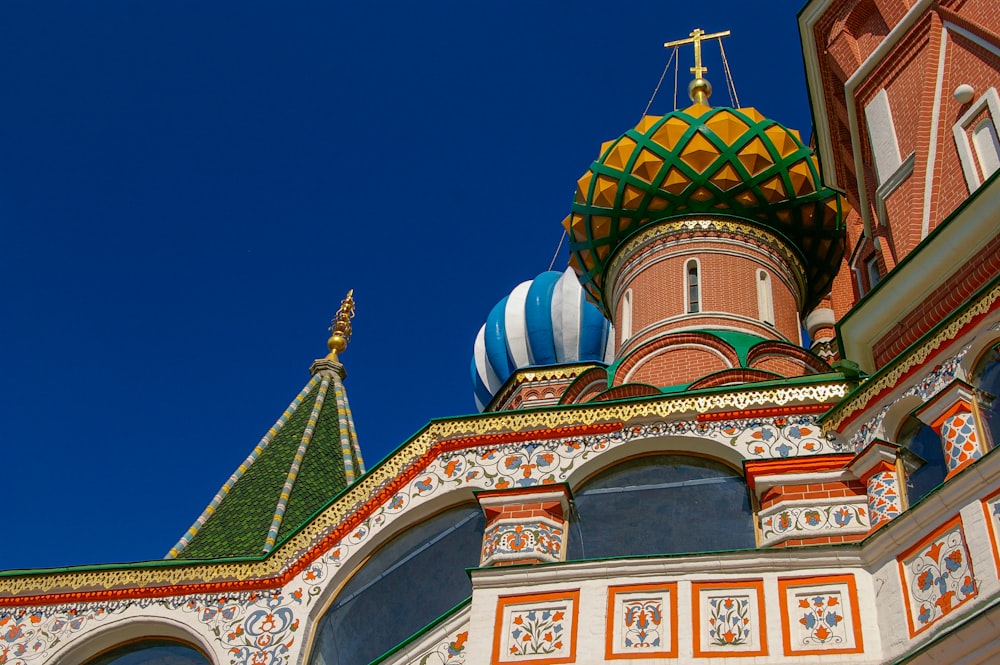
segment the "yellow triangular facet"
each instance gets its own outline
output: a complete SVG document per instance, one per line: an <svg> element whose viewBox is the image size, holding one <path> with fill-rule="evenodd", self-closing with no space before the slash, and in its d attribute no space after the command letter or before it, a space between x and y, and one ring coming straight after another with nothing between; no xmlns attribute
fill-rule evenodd
<svg viewBox="0 0 1000 665"><path fill-rule="evenodd" d="M635 130L643 134L644 134L657 122L661 120L663 116L644 116L640 121L635 128Z"/></svg>
<svg viewBox="0 0 1000 665"><path fill-rule="evenodd" d="M699 133L695 133L684 147L681 153L681 159L689 166L699 173L703 173L707 168L713 164L720 154L719 150L704 136Z"/></svg>
<svg viewBox="0 0 1000 665"><path fill-rule="evenodd" d="M671 167L663 180L660 184L660 188L676 196L681 194L686 187L690 184L691 180L685 174L675 167Z"/></svg>
<svg viewBox="0 0 1000 665"><path fill-rule="evenodd" d="M663 159L647 149L643 148L640 152L632 166L631 173L637 177L649 183L652 183L663 164Z"/></svg>
<svg viewBox="0 0 1000 665"><path fill-rule="evenodd" d="M673 150L681 139L683 135L690 127L686 121L675 116L670 118L659 127L651 137L653 141L662 146L668 150Z"/></svg>
<svg viewBox="0 0 1000 665"><path fill-rule="evenodd" d="M722 110L706 121L705 126L718 136L727 146L731 146L749 129L748 125L731 112L727 110Z"/></svg>
<svg viewBox="0 0 1000 665"><path fill-rule="evenodd" d="M616 169L624 171L629 158L636 147L635 141L627 137L622 137L609 152L604 159L603 163Z"/></svg>
<svg viewBox="0 0 1000 665"><path fill-rule="evenodd" d="M716 173L711 176L711 182L717 186L723 191L728 190L742 183L742 179L739 175L734 167L730 163L726 162L723 167L719 169Z"/></svg>
<svg viewBox="0 0 1000 665"><path fill-rule="evenodd" d="M759 137L755 137L742 149L738 153L738 157L751 176L755 176L762 172L774 164L773 160L763 141Z"/></svg>
<svg viewBox="0 0 1000 665"><path fill-rule="evenodd" d="M605 208L611 208L614 206L615 196L617 192L618 180L604 175L599 175L594 186L594 192L591 201L592 205Z"/></svg>

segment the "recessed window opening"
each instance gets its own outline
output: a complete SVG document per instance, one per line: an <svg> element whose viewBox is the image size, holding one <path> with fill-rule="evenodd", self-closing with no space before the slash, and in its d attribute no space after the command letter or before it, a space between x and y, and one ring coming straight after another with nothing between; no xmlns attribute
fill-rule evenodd
<svg viewBox="0 0 1000 665"><path fill-rule="evenodd" d="M771 282L769 274L764 270L757 270L757 291L759 318L761 321L770 325L774 325L774 319L773 296Z"/></svg>
<svg viewBox="0 0 1000 665"><path fill-rule="evenodd" d="M986 117L974 126L972 133L972 141L984 180L988 179L993 173L1000 169L1000 141L998 137L996 127L991 117Z"/></svg>
<svg viewBox="0 0 1000 665"><path fill-rule="evenodd" d="M686 263L687 309L687 313L697 313L701 311L700 282L699 266L697 260L691 260Z"/></svg>
<svg viewBox="0 0 1000 665"><path fill-rule="evenodd" d="M986 437L987 445L991 448L1000 443L1000 345L994 347L982 358L973 374L973 385L975 386L983 428L986 430Z"/></svg>
<svg viewBox="0 0 1000 665"><path fill-rule="evenodd" d="M621 316L621 343L624 343L632 334L632 290L629 289L623 294Z"/></svg>
<svg viewBox="0 0 1000 665"><path fill-rule="evenodd" d="M865 261L866 270L869 286L869 290L873 288L880 281L881 277L878 264L878 259L876 255L873 255Z"/></svg>
<svg viewBox="0 0 1000 665"><path fill-rule="evenodd" d="M742 474L714 460L682 454L659 454L630 459L601 472L574 490L574 501L567 550L568 560L624 556L715 551L755 547L753 516L750 506L748 489Z"/></svg>
<svg viewBox="0 0 1000 665"><path fill-rule="evenodd" d="M909 416L900 428L897 440L906 452L913 470L906 475L908 505L912 505L918 501L943 482L947 471L941 438L932 428L913 416Z"/></svg>

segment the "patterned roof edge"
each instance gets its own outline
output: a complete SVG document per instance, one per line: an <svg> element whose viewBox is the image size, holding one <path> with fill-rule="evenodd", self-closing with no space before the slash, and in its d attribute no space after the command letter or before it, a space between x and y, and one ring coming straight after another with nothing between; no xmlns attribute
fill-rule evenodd
<svg viewBox="0 0 1000 665"><path fill-rule="evenodd" d="M364 515L364 507L397 491L396 485L419 472L421 463L447 450L545 438L576 436L620 429L624 423L654 415L661 419L686 413L707 413L722 409L740 410L769 405L785 406L813 402L831 402L845 397L848 382L827 378L825 383L804 382L800 385L777 386L762 390L759 385L721 394L686 394L548 409L483 414L459 419L441 419L428 423L397 450L332 499L310 520L278 543L268 556L194 560L172 560L33 571L10 571L0 575L0 607L54 604L85 599L119 598L128 595L156 597L189 593L225 593L279 587L304 569L327 548L351 530ZM580 427L582 412L592 412L586 419L596 424ZM123 571L135 572L131 577L123 577Z"/></svg>
<svg viewBox="0 0 1000 665"><path fill-rule="evenodd" d="M239 479L243 476L299 407L311 391L321 379L319 376L313 376L264 436L250 454L223 485L213 498L209 504L188 530L170 550L164 558L169 559L179 558L178 556L197 534L202 526L206 522Z"/></svg>
<svg viewBox="0 0 1000 665"><path fill-rule="evenodd" d="M263 548L263 552L269 552L273 547L284 516L285 511L301 466L312 438L321 411L325 402L331 379L330 374L324 374L309 418L282 488L272 521L267 534Z"/></svg>

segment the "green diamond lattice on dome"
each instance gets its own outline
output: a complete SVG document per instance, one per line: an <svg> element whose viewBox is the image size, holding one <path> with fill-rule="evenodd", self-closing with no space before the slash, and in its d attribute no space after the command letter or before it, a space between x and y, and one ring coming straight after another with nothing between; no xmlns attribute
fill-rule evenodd
<svg viewBox="0 0 1000 665"><path fill-rule="evenodd" d="M571 214L565 222L570 238L571 262L589 295L607 312L601 289L608 261L621 242L648 224L667 218L708 213L734 216L772 230L800 252L807 267L809 286L807 309L826 293L844 253L844 219L850 207L840 193L822 185L816 157L795 133L752 109L713 108L699 104L661 117L647 116L638 125L614 141L606 143L599 158L580 180Z"/></svg>

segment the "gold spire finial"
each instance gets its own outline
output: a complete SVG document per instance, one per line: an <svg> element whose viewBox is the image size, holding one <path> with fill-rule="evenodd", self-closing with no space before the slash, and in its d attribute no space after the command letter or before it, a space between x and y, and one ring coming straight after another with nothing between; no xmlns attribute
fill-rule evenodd
<svg viewBox="0 0 1000 665"><path fill-rule="evenodd" d="M689 38L664 43L664 49L692 43L694 47L694 55L695 65L689 70L695 77L688 87L689 95L692 101L696 103L707 105L712 91L712 86L703 76L707 71L707 67L703 67L701 53L701 42L708 39L720 39L731 34L729 30L710 34L706 34L704 30L697 28L690 33Z"/></svg>
<svg viewBox="0 0 1000 665"><path fill-rule="evenodd" d="M355 315L355 303L353 297L353 289L350 289L343 300L329 328L331 335L327 343L330 352L328 358L336 360L337 353L344 351L352 335L352 327L351 320Z"/></svg>

